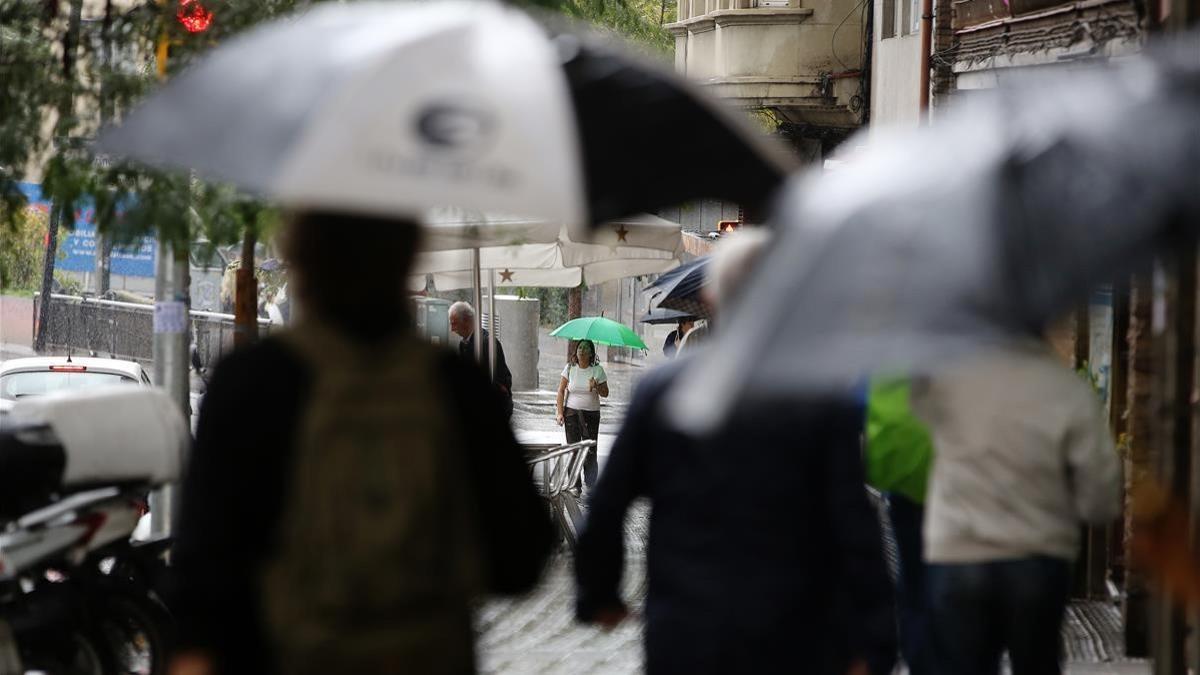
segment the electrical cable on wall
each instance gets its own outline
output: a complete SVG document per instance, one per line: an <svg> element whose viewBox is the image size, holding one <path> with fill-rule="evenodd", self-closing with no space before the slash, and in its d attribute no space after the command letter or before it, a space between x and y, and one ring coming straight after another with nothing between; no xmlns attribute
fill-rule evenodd
<svg viewBox="0 0 1200 675"><path fill-rule="evenodd" d="M836 38L839 31L849 18L853 14L858 11L866 5L867 0L861 0L858 4L848 12L835 29L831 38L831 54L835 60L839 63L843 70L849 70L845 63L839 57L836 50ZM862 23L860 20L860 44L862 35Z"/></svg>

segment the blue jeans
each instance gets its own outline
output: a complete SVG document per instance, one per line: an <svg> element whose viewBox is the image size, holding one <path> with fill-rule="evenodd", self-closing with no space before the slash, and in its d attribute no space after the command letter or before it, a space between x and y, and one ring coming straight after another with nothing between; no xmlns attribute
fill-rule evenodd
<svg viewBox="0 0 1200 675"><path fill-rule="evenodd" d="M1044 556L970 564L929 564L927 569L932 653L939 673L946 675L994 675L999 672L1001 656L1006 649L1009 653L1013 675L1058 675L1061 671L1061 626L1068 596L1070 565L1066 560Z"/></svg>
<svg viewBox="0 0 1200 675"><path fill-rule="evenodd" d="M928 675L932 673L928 646L929 638L926 580L926 566L923 560L923 506L902 495L890 492L887 496L888 513L897 547L898 559L898 576L896 582L897 613L901 654L908 667L910 675Z"/></svg>

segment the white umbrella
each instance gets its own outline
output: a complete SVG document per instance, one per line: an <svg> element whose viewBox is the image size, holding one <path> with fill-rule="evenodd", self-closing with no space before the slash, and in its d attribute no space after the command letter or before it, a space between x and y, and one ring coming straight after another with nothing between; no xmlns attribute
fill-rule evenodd
<svg viewBox="0 0 1200 675"><path fill-rule="evenodd" d="M432 274L435 288L442 290L475 288L475 305L480 304L483 271L489 287L576 287L583 283L596 284L611 280L666 271L677 265L683 249L680 225L650 214L643 214L607 223L583 234L585 238L573 240L565 227L534 220L503 216L486 216L455 209L443 209L432 214L426 224L422 251L414 262L409 287L424 287L425 275ZM493 332L489 337L489 353L494 353ZM476 340L477 357L483 345ZM480 329L477 311L476 333Z"/></svg>
<svg viewBox="0 0 1200 675"><path fill-rule="evenodd" d="M470 216L444 211L436 214L426 223L421 250L412 267L413 274L448 272L470 272L476 269L559 269L581 267L618 260L642 259L677 260L683 251L679 224L646 213L604 224L581 237L572 237L565 226L512 217Z"/></svg>
<svg viewBox="0 0 1200 675"><path fill-rule="evenodd" d="M745 204L763 203L793 163L742 118L660 64L646 63L615 45L541 26L525 13L499 3L447 1L433 3L332 3L258 27L217 47L125 116L120 126L101 133L97 151L160 166L196 170L201 176L229 182L293 208L339 209L395 215L416 215L436 206L453 205L504 213L524 213L577 228L699 197L723 198Z"/></svg>
<svg viewBox="0 0 1200 675"><path fill-rule="evenodd" d="M676 267L679 263L677 257L654 259L618 259L598 262L577 266L538 269L504 268L489 271L494 285L501 288L534 287L576 288L582 284L593 285L624 278L661 273ZM472 288L474 276L472 272L438 272L432 275L434 287L440 291Z"/></svg>

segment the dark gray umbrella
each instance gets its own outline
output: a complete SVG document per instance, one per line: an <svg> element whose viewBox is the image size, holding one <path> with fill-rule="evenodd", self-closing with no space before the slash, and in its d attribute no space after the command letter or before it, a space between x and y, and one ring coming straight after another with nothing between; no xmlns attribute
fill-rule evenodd
<svg viewBox="0 0 1200 675"><path fill-rule="evenodd" d="M649 294L655 307L682 312L701 318L709 318L711 313L710 308L701 295L701 291L707 284L707 268L710 258L703 257L682 265L662 275L642 292Z"/></svg>
<svg viewBox="0 0 1200 675"><path fill-rule="evenodd" d="M655 296L661 295L664 291L672 287L685 275L690 273L698 268L702 268L708 264L709 257L702 257L684 263L673 269L661 274L650 284L643 289L643 293L645 293Z"/></svg>
<svg viewBox="0 0 1200 675"><path fill-rule="evenodd" d="M640 322L654 325L659 324L675 324L681 321L689 321L698 319L699 317L688 313L669 309L657 308L650 311L638 320Z"/></svg>
<svg viewBox="0 0 1200 675"><path fill-rule="evenodd" d="M1200 41L1193 34L1187 40L1106 69L1073 71L1013 89L981 94L928 129L895 137L877 136L862 156L840 171L799 177L789 188L776 219L780 235L753 273L712 348L722 356L681 377L667 402L674 419L686 428L712 428L738 398L848 387L870 373L924 371L976 349L1040 329L1066 311L1093 285L1128 272L1154 252L1184 239L1193 247L1200 211Z"/></svg>
<svg viewBox="0 0 1200 675"><path fill-rule="evenodd" d="M711 309L702 296L703 289L707 286L709 279L707 269L710 258L702 257L677 269L682 271L673 275L662 285L655 287L657 292L653 301L657 307L684 312L702 318L711 318Z"/></svg>

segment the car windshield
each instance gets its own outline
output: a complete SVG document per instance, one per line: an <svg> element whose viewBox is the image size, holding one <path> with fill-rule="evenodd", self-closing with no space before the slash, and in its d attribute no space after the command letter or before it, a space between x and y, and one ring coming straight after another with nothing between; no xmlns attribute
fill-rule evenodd
<svg viewBox="0 0 1200 675"><path fill-rule="evenodd" d="M136 380L119 374L89 371L83 372L46 371L27 371L10 373L0 377L0 399L15 400L23 397L44 395L54 391L87 389L117 384L137 384Z"/></svg>

